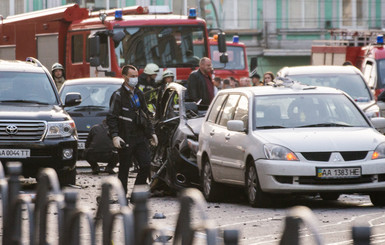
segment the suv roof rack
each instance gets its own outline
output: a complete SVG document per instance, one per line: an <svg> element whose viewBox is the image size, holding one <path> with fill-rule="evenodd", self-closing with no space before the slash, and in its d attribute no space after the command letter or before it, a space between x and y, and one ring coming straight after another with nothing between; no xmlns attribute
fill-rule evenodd
<svg viewBox="0 0 385 245"><path fill-rule="evenodd" d="M27 57L26 60L26 62L29 62L34 64L38 66L39 67L43 67L43 66L39 60L35 58L31 57Z"/></svg>

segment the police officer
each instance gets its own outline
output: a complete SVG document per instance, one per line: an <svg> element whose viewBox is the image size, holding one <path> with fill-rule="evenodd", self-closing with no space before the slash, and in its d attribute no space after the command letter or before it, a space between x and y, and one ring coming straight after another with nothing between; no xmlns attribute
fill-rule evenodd
<svg viewBox="0 0 385 245"><path fill-rule="evenodd" d="M64 71L64 67L59 63L56 63L52 65L51 74L54 80L58 91L59 91L65 81Z"/></svg>
<svg viewBox="0 0 385 245"><path fill-rule="evenodd" d="M127 65L122 68L122 75L124 78L124 82L121 87L112 94L110 101L110 108L107 117L107 121L110 135L113 141L113 145L118 148L119 158L119 170L118 177L122 184L127 195L127 181L129 169L132 164L132 157L135 157L139 166L139 170L134 185L141 185L146 184L150 173L150 153L148 143L149 138L151 143L154 147L159 143L149 118L149 114L143 92L136 87L138 80L138 72L137 68L131 65Z"/></svg>
<svg viewBox="0 0 385 245"><path fill-rule="evenodd" d="M146 92L153 89L157 87L157 85L155 81L155 79L159 71L159 66L153 63L150 63L146 65L143 72L138 78L138 88L142 90L144 92Z"/></svg>

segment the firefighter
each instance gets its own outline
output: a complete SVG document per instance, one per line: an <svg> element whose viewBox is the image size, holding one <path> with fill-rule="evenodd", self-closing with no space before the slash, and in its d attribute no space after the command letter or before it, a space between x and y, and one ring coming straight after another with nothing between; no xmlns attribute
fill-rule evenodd
<svg viewBox="0 0 385 245"><path fill-rule="evenodd" d="M160 112L161 106L161 102L163 94L167 87L170 83L174 82L174 73L170 70L166 70L163 72L162 79L159 84L160 84L158 88L157 95L156 108L155 119L159 119L161 111Z"/></svg>
<svg viewBox="0 0 385 245"><path fill-rule="evenodd" d="M156 88L156 84L155 79L159 71L159 66L153 63L150 63L146 65L143 72L138 78L138 83L137 87L144 92L146 92L155 88Z"/></svg>
<svg viewBox="0 0 385 245"><path fill-rule="evenodd" d="M58 91L60 91L60 89L65 81L64 68L60 63L56 63L52 65L51 74L54 80Z"/></svg>
<svg viewBox="0 0 385 245"><path fill-rule="evenodd" d="M132 158L135 157L139 166L139 170L134 185L145 185L150 174L150 153L148 141L155 147L158 143L158 139L155 133L150 120L149 113L143 93L140 89L136 88L138 81L138 72L137 68L131 65L127 65L122 68L122 75L124 78L124 82L121 87L112 94L110 101L110 109L107 117L107 121L110 135L113 141L113 145L118 149L119 159L119 170L118 177L122 184L126 195L127 193L127 182L129 170L132 164Z"/></svg>

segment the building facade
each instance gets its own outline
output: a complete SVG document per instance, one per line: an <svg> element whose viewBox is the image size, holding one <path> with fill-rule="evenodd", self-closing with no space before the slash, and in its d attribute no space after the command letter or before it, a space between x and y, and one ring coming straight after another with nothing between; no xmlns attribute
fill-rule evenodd
<svg viewBox="0 0 385 245"><path fill-rule="evenodd" d="M191 7L197 8L199 15L205 18L210 28L219 28L226 32L229 40L235 35L239 36L241 41L247 45L248 58L257 58L258 73L262 74L267 71L277 72L282 66L305 65L310 64L311 48L313 40L326 39L330 37L330 31L334 29L361 30L376 29L374 30L385 29L385 0L1 0L0 5L0 15L5 16L59 6L71 3L77 3L81 6L96 10L110 8L116 8L137 5L147 6L152 5L168 5L175 14L187 14L187 9Z"/></svg>

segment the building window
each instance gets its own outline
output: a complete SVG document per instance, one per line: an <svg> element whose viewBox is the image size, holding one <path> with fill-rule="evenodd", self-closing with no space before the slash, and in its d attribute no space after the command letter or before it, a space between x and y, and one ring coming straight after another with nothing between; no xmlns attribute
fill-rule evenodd
<svg viewBox="0 0 385 245"><path fill-rule="evenodd" d="M307 0L291 0L287 2L288 6L288 28L318 28L318 13L319 5L318 0L309 1Z"/></svg>
<svg viewBox="0 0 385 245"><path fill-rule="evenodd" d="M364 27L364 26L367 21L367 9L368 11L367 5L364 0L342 0L342 26L345 27L355 28L358 27Z"/></svg>

